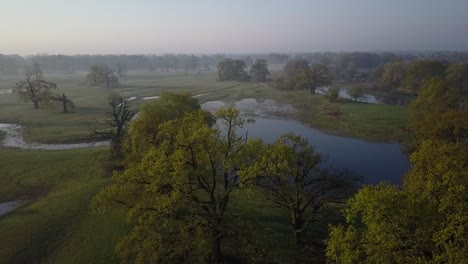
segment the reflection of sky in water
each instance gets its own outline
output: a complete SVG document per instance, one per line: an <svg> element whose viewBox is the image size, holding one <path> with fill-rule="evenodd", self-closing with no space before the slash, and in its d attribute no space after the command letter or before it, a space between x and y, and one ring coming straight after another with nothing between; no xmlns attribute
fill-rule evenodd
<svg viewBox="0 0 468 264"><path fill-rule="evenodd" d="M264 141L270 143L276 140L280 135L293 132L302 136L308 139L310 144L316 147L316 149L327 157L326 163L340 169L349 169L364 177L364 183L375 184L381 181L389 181L396 184L401 184L403 175L409 170L409 163L408 159L401 151L402 146L398 144L376 143L367 142L362 140L331 135L324 133L295 121L279 119L256 118L255 124L249 124L243 130L248 130L249 137L262 137Z"/></svg>

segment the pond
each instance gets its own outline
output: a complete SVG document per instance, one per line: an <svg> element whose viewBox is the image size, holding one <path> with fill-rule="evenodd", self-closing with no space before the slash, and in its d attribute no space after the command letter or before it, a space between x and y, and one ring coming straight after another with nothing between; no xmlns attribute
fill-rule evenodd
<svg viewBox="0 0 468 264"><path fill-rule="evenodd" d="M247 125L243 130L248 132L249 137L255 137L260 138L269 143L273 142L280 136L287 133L293 132L308 139L309 143L312 145L327 158L325 164L341 169L349 169L364 177L364 183L372 184L376 184L382 181L389 181L395 184L401 184L403 175L408 171L410 166L408 159L401 151L402 147L400 144L384 143L375 143L357 139L331 135L312 128L293 120L278 119L272 118L255 118L255 123Z"/></svg>
<svg viewBox="0 0 468 264"><path fill-rule="evenodd" d="M275 105L273 101L269 100L257 101L256 111L252 112L254 99L245 99L235 103L244 115L254 115L255 123L246 125L242 132L248 131L249 137L261 138L268 143L272 143L281 135L292 132L308 139L309 143L313 146L327 158L325 166L330 165L339 169L349 169L353 171L364 178L364 184L376 184L382 181L389 181L395 184L402 184L402 178L409 169L410 165L407 156L403 154L401 145L393 143L377 143L346 137L328 134L305 125L297 121L280 118L276 118L270 114L276 112L280 109L284 111L294 111L287 105ZM225 103L220 101L211 101L202 105L203 108L213 111L225 105Z"/></svg>

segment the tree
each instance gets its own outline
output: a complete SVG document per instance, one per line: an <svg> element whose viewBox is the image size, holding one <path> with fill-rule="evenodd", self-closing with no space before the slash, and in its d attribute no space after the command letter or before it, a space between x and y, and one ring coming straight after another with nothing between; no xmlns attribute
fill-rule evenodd
<svg viewBox="0 0 468 264"><path fill-rule="evenodd" d="M468 184L468 113L458 109L456 90L443 79L434 78L426 83L411 107L410 127L413 133L413 153L411 157L411 169L403 180L403 188L385 183L375 186L364 187L349 201L345 214L347 219L346 224L331 227L326 253L331 263L465 263L468 259L468 196L466 191Z"/></svg>
<svg viewBox="0 0 468 264"><path fill-rule="evenodd" d="M393 61L395 62L388 63L384 65L382 74L380 77L380 81L385 88L394 89L402 88L404 84L406 78L406 74L407 68L408 66L406 62L402 61Z"/></svg>
<svg viewBox="0 0 468 264"><path fill-rule="evenodd" d="M118 76L119 77L121 78L126 76L128 71L127 66L125 64L121 63L117 63L116 66L116 72Z"/></svg>
<svg viewBox="0 0 468 264"><path fill-rule="evenodd" d="M418 97L411 103L410 108L410 114L412 119L415 120L426 114L438 112L441 113L451 109L458 109L459 96L456 89L443 79L439 78L434 78L428 81L420 91Z"/></svg>
<svg viewBox="0 0 468 264"><path fill-rule="evenodd" d="M359 85L353 85L349 91L349 94L351 98L352 98L354 102L358 101L365 96L364 93L363 87Z"/></svg>
<svg viewBox="0 0 468 264"><path fill-rule="evenodd" d="M257 59L251 67L250 72L251 75L253 80L257 82L263 82L267 80L270 75L270 73L268 69L268 62L264 59Z"/></svg>
<svg viewBox="0 0 468 264"><path fill-rule="evenodd" d="M304 90L306 89L310 91L313 95L318 87L330 84L333 79L332 75L329 69L325 66L320 64L315 64L309 67L309 63L305 60L301 59L296 59L288 62L283 69L283 74L281 82L277 82L280 86L277 88L300 90Z"/></svg>
<svg viewBox="0 0 468 264"><path fill-rule="evenodd" d="M465 96L468 95L468 64L455 64L449 66L446 71L446 79L449 84L458 90L458 93Z"/></svg>
<svg viewBox="0 0 468 264"><path fill-rule="evenodd" d="M405 83L406 89L410 90L408 91L418 92L426 83L428 81L435 77L444 78L445 74L445 66L441 62L437 61L432 61L418 60L411 63L408 67Z"/></svg>
<svg viewBox="0 0 468 264"><path fill-rule="evenodd" d="M328 85L332 83L333 77L331 72L326 66L319 64L313 64L308 71L307 69L298 76L299 79L297 83L305 83L305 88L309 90L311 94L315 94L315 92L318 87Z"/></svg>
<svg viewBox="0 0 468 264"><path fill-rule="evenodd" d="M141 110L138 114L138 118L132 121L129 128L129 132L125 142L125 153L127 162L136 162L141 160L144 155L148 150L159 146L160 142L159 131L160 133L160 125L168 121L181 118L188 112L196 111L201 109L198 99L193 97L189 92L171 92L163 91L161 94L159 99L143 106Z"/></svg>
<svg viewBox="0 0 468 264"><path fill-rule="evenodd" d="M347 223L343 225L333 226L327 243L326 255L332 263L464 263L468 258L468 241L466 234L468 227L468 196L465 190L468 186L468 149L466 143L446 143L430 140L422 143L421 147L411 156L412 168L404 180L403 191L400 187L381 182L378 186L367 186L363 188L348 202L348 206L345 212Z"/></svg>
<svg viewBox="0 0 468 264"><path fill-rule="evenodd" d="M72 111L76 110L75 109L75 106L72 100L71 100L63 93L62 95L58 94L52 97L52 100L59 102L62 104L62 109L63 113L68 113L70 109Z"/></svg>
<svg viewBox="0 0 468 264"><path fill-rule="evenodd" d="M52 96L51 89L55 89L57 86L55 83L49 82L42 79L42 72L34 71L36 72L28 72L25 74L26 80L18 82L16 85L15 91L19 96L19 97L25 101L31 101L34 105L35 109L39 108L39 103L48 103Z"/></svg>
<svg viewBox="0 0 468 264"><path fill-rule="evenodd" d="M289 217L296 245L302 244L301 236L313 221L319 221L319 213L323 206L335 203L343 203L351 194L358 179L346 171L326 170L320 169L319 165L323 160L321 154L317 154L305 139L291 133L282 136L273 144L266 147L261 158L255 162L242 173L245 181L253 181L255 185L266 191L268 199L284 210L285 214Z"/></svg>
<svg viewBox="0 0 468 264"><path fill-rule="evenodd" d="M89 68L89 72L86 76L86 78L90 84L94 86L99 85L104 85L107 87L114 87L118 85L119 81L118 76L116 75L114 70L110 68L105 65L94 65Z"/></svg>
<svg viewBox="0 0 468 264"><path fill-rule="evenodd" d="M124 137L127 131L128 125L135 113L135 111L131 110L127 100L119 96L119 97L110 98L112 99L108 103L112 111L106 112L112 117L104 121L98 121L98 128L91 128L92 135L106 141L110 141L111 145L111 153L110 157L117 160L122 158L122 148Z"/></svg>
<svg viewBox="0 0 468 264"><path fill-rule="evenodd" d="M247 66L244 61L240 60L224 59L218 63L218 79L221 81L233 80L236 81L248 81L251 77L245 72L245 68L247 68Z"/></svg>
<svg viewBox="0 0 468 264"><path fill-rule="evenodd" d="M139 263L158 262L156 263L206 262L206 253L210 252L212 262L219 263L222 259L222 240L226 235L226 214L230 203L231 195L239 186L239 176L237 172L249 163L249 154L256 148L252 146L253 142L237 134L237 129L243 126L247 121L239 117L239 111L231 107L217 111L216 117L220 119L221 128L211 128L208 121L210 113L200 110L186 113L182 118L166 122L160 126L158 137L161 144L148 150L141 161L126 163L126 171L114 175L114 183L99 194L95 202L95 206L108 206L113 203L123 205L129 209L128 215L134 226L131 232L120 244L119 250L124 257L128 257Z"/></svg>

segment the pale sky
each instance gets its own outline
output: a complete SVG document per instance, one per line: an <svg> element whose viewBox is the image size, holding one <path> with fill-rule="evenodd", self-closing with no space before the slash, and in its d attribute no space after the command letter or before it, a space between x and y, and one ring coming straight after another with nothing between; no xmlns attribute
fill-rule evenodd
<svg viewBox="0 0 468 264"><path fill-rule="evenodd" d="M0 53L25 55L42 53L55 54L130 54L165 53L251 53L280 52L348 51L443 50L468 50L468 0L259 0L58 0L0 0Z"/></svg>

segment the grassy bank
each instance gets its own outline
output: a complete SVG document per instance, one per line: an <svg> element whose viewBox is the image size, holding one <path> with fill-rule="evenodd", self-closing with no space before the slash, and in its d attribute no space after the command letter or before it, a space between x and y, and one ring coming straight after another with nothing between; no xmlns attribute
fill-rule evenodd
<svg viewBox="0 0 468 264"><path fill-rule="evenodd" d="M199 75L186 75L179 73L157 73L153 74L134 74L122 79L120 87L113 89L87 86L83 75L46 75L46 79L58 83L59 93L64 93L75 102L77 109L76 113L65 114L60 112L60 107L34 110L31 103L20 102L15 94L0 94L0 122L13 123L21 123L25 128L24 135L27 141L33 142L56 143L84 141L89 141L89 129L96 121L105 118L105 113L107 109L106 99L111 92L117 92L127 98L135 96L139 98L132 101L132 105L136 108L148 102L140 98L147 96L158 96L162 90L177 91L188 91L195 95L202 95L198 97L201 102L213 100L221 100L249 98L264 98L273 99L281 103L291 104L300 111L295 115L287 114L287 117L296 118L312 126L332 133L351 136L370 140L387 141L394 141L401 138L401 132L406 123L407 109L403 107L383 105L374 105L359 103L348 103L334 104L333 108L339 108L340 116L330 115L326 110L331 106L324 97L319 95L311 95L306 92L290 91L283 91L256 83L242 82L217 82L215 73L207 73ZM13 87L20 76L0 77L0 88L6 89Z"/></svg>
<svg viewBox="0 0 468 264"><path fill-rule="evenodd" d="M116 257L112 254L116 241L111 234L126 227L122 219L110 216L96 216L90 213L89 208L90 200L98 190L108 183L109 179L99 177L99 157L103 154L103 149L93 149L47 152L49 151L24 151L0 149L0 195L1 201L22 200L27 199L31 200L27 204L0 218L0 263L42 263L49 260L59 259L58 252L63 251L70 257L77 260L83 259L83 263L111 263L116 262ZM81 234L83 239L80 247L73 248L64 248L69 242L77 238L77 234ZM103 235L102 241L90 242L94 234ZM85 245L92 248L93 255L88 257ZM49 263L74 263L62 260ZM80 255L73 255L73 252Z"/></svg>

